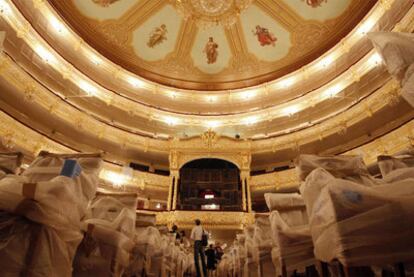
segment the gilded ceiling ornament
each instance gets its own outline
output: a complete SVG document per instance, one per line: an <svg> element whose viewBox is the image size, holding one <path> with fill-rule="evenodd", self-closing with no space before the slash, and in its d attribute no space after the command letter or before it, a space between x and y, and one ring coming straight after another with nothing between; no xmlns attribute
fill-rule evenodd
<svg viewBox="0 0 414 277"><path fill-rule="evenodd" d="M307 2L305 3L313 8L316 8L321 6L322 3L326 3L329 1L327 0L302 0Z"/></svg>
<svg viewBox="0 0 414 277"><path fill-rule="evenodd" d="M24 90L24 101L30 102L34 100L34 96L36 89L35 91L35 86L32 84L28 85L27 86Z"/></svg>
<svg viewBox="0 0 414 277"><path fill-rule="evenodd" d="M204 144L207 148L213 148L219 138L219 135L215 132L213 130L209 129L208 131L204 132L201 136L202 140Z"/></svg>
<svg viewBox="0 0 414 277"><path fill-rule="evenodd" d="M190 19L194 20L199 27L206 28L217 25L221 25L228 28L237 22L241 12L249 6L253 0L169 0L174 4L177 9L183 16L185 20Z"/></svg>
<svg viewBox="0 0 414 277"><path fill-rule="evenodd" d="M13 135L14 137L13 133L6 133L3 137L2 135L1 141L3 145L7 148L11 149L14 148L15 145Z"/></svg>
<svg viewBox="0 0 414 277"><path fill-rule="evenodd" d="M166 34L168 33L167 28L165 24L160 25L162 26L156 27L154 28L150 34L149 38L147 42L147 46L151 48L153 48L157 45L161 44L164 40L167 40Z"/></svg>
<svg viewBox="0 0 414 277"><path fill-rule="evenodd" d="M399 83L395 84L394 84L392 88L386 95L386 99L387 103L391 106L395 106L399 103L401 98L400 97L400 87Z"/></svg>
<svg viewBox="0 0 414 277"><path fill-rule="evenodd" d="M347 132L348 125L346 121L342 121L344 122L340 122L338 126L338 132L336 132L340 135L345 135Z"/></svg>
<svg viewBox="0 0 414 277"><path fill-rule="evenodd" d="M103 7L108 7L112 4L121 0L92 0L94 3L99 5Z"/></svg>

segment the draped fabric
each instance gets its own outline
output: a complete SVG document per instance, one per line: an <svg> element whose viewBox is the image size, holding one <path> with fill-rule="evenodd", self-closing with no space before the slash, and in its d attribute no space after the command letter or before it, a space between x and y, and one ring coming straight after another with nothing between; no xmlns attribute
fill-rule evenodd
<svg viewBox="0 0 414 277"><path fill-rule="evenodd" d="M402 87L401 93L405 100L412 106L414 106L414 35L409 33L383 32L375 32L367 34L377 51L382 57L390 74L400 82Z"/></svg>
<svg viewBox="0 0 414 277"><path fill-rule="evenodd" d="M52 156L45 154L37 158L22 176L9 175L0 181L0 266L3 276L72 276L72 262L77 248L82 239L81 220L85 214L87 205L96 189L98 174L101 164L100 157L77 158L82 167L82 174L74 179L58 175L66 157Z"/></svg>
<svg viewBox="0 0 414 277"><path fill-rule="evenodd" d="M396 178L391 182L386 178L374 186L361 182L356 182L357 179L348 180L343 178L338 178L329 171L322 168L317 168L310 173L300 188L305 200L307 209L314 248L315 258L327 262L338 260L345 266L358 266L391 264L401 261L408 261L414 259L414 231L411 227L414 223L414 181L413 177L405 178Z"/></svg>

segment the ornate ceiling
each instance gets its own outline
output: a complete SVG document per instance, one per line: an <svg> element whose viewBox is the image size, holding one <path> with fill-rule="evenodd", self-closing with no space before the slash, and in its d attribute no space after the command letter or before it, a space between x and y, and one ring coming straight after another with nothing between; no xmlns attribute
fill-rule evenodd
<svg viewBox="0 0 414 277"><path fill-rule="evenodd" d="M132 161L165 169L169 167L169 154L177 144L186 144L195 151L202 147L203 133L212 128L223 150L251 153L253 170L259 170L287 165L300 153L341 153L355 149L405 124L414 118L414 111L400 98L398 84L392 80L365 35L372 30L414 32L414 0L277 0L242 0L226 1L192 0L171 1L151 0L75 0L71 1L45 0L0 0L0 28L7 33L0 61L0 133L4 145L25 145L32 154L43 148L61 151L104 151L107 162L122 164Z"/></svg>
<svg viewBox="0 0 414 277"><path fill-rule="evenodd" d="M289 73L312 61L337 43L356 26L377 1L375 0L216 0L76 0L67 1L50 0L50 2L70 26L90 45L113 62L143 77L158 83L180 88L203 90L231 89L257 85Z"/></svg>

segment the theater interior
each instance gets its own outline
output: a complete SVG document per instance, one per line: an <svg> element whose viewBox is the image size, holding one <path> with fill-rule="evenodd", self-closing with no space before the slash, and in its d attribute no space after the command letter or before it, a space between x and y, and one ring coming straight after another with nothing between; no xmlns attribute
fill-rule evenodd
<svg viewBox="0 0 414 277"><path fill-rule="evenodd" d="M76 276L153 277L378 277L414 277L414 83L414 0L0 0L0 277ZM202 240L196 234L196 219L202 223ZM210 259L207 248L215 249Z"/></svg>

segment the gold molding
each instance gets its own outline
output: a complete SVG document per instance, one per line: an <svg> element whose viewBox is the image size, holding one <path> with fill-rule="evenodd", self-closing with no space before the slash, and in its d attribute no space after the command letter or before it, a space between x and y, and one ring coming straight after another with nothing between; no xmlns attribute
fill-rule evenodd
<svg viewBox="0 0 414 277"><path fill-rule="evenodd" d="M193 227L195 219L200 219L203 225L206 229L215 230L242 230L246 226L255 223L254 213L234 212L210 212L188 211L174 211L172 212L161 212L156 214L156 220L157 224L171 226L175 224L181 229L188 229Z"/></svg>

